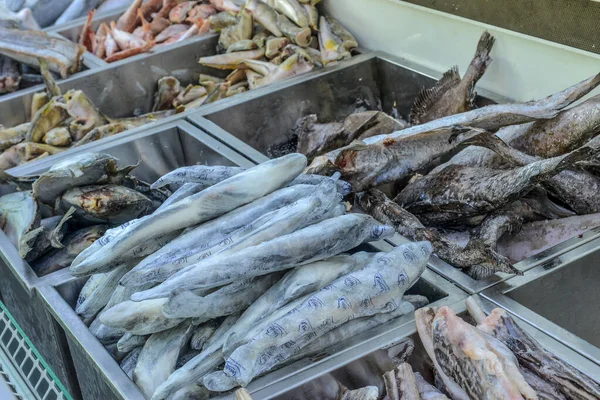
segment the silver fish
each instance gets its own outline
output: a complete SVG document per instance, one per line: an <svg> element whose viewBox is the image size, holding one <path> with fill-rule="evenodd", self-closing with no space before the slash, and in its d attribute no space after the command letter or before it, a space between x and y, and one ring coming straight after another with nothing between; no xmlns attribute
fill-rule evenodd
<svg viewBox="0 0 600 400"><path fill-rule="evenodd" d="M134 335L130 333L124 333L117 343L117 349L122 352L130 352L138 348L142 349L141 348L146 342L150 335Z"/></svg>
<svg viewBox="0 0 600 400"><path fill-rule="evenodd" d="M0 130L0 150L5 150L8 148L25 140L26 135L30 125L30 123L24 123L11 128L7 128Z"/></svg>
<svg viewBox="0 0 600 400"><path fill-rule="evenodd" d="M78 275L88 274L103 270L110 270L118 265L120 256L132 248L154 237L191 226L219 216L238 207L249 203L276 190L285 185L298 176L306 164L306 158L302 155L294 154L263 163L240 174L219 183L206 190L182 200L167 208L153 214L147 218L133 225L126 233L121 235L120 240L111 242L95 253L81 262L71 266L71 273Z"/></svg>
<svg viewBox="0 0 600 400"><path fill-rule="evenodd" d="M180 324L184 319L169 319L164 316L162 312L162 307L169 299L163 298L139 302L125 301L118 304L109 309L103 311L99 316L100 322L108 326L124 330L126 332L136 335L147 335L166 330L174 327Z"/></svg>
<svg viewBox="0 0 600 400"><path fill-rule="evenodd" d="M21 257L25 257L31 249L27 243L27 237L23 238L27 233L39 227L41 219L40 208L29 190L24 192L17 192L5 195L0 198L0 209L4 222L2 229L10 241L17 249Z"/></svg>
<svg viewBox="0 0 600 400"><path fill-rule="evenodd" d="M394 231L391 227L379 224L369 216L358 214L350 214L333 218L261 244L244 249L238 252L220 257L213 257L187 267L154 288L134 294L132 300L139 301L168 295L178 288L197 289L221 286L239 279L243 279L291 268L304 263L325 259L351 249L364 242L382 239L391 235ZM220 267L215 270L215 264Z"/></svg>
<svg viewBox="0 0 600 400"><path fill-rule="evenodd" d="M90 325L89 328L90 332L104 345L110 345L118 342L123 335L124 331L117 329L109 327L101 323L97 317Z"/></svg>

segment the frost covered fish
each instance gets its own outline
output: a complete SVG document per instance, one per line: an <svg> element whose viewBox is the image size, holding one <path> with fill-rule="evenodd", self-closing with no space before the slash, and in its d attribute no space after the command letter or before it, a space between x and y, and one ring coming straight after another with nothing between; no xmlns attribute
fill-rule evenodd
<svg viewBox="0 0 600 400"><path fill-rule="evenodd" d="M168 301L167 297L140 302L124 301L102 312L99 316L100 322L108 326L124 330L126 332L137 335L146 335L166 330L174 327L180 324L184 319L169 319L164 316L162 312L162 307Z"/></svg>
<svg viewBox="0 0 600 400"><path fill-rule="evenodd" d="M242 311L250 305L278 280L281 274L275 273L232 283L204 296L198 296L189 291L175 292L163 306L163 314L169 318L196 318L195 322L204 321Z"/></svg>
<svg viewBox="0 0 600 400"><path fill-rule="evenodd" d="M439 172L422 177L412 181L406 186L394 200L405 207L410 212L418 215L421 221L427 225L434 225L455 224L472 216L483 215L519 198L532 189L534 185L549 179L577 162L588 159L597 152L597 144L589 142L586 146L565 155L543 160L537 161L526 166L509 170L495 170L486 168L451 165Z"/></svg>
<svg viewBox="0 0 600 400"><path fill-rule="evenodd" d="M31 191L11 193L0 197L0 212L4 221L2 229L11 243L14 245L22 256L26 256L30 248L24 238L26 234L39 226L41 219L40 210L37 203L33 197Z"/></svg>
<svg viewBox="0 0 600 400"><path fill-rule="evenodd" d="M331 180L316 187L313 193L309 196L298 200L290 204L261 216L251 223L231 233L225 238L214 246L204 251L184 259L175 260L171 259L169 263L149 268L138 266L124 278L124 282L139 284L149 282L162 282L174 274L189 266L206 259L218 256L222 259L233 252L271 240L303 228L311 224L320 222L325 219L345 214L345 206L337 207L339 199L334 182Z"/></svg>
<svg viewBox="0 0 600 400"><path fill-rule="evenodd" d="M136 271L165 265L177 266L189 257L211 248L224 240L233 232L252 222L261 216L283 207L313 193L314 187L307 185L298 185L292 187L280 189L270 194L203 224L186 232L144 259L135 267ZM129 275L122 280L121 284L128 286L134 284L135 280L129 281Z"/></svg>
<svg viewBox="0 0 600 400"><path fill-rule="evenodd" d="M143 348L139 347L132 350L120 363L120 367L125 373L129 378L133 380L133 372L135 368L140 354L142 349Z"/></svg>
<svg viewBox="0 0 600 400"><path fill-rule="evenodd" d="M431 244L425 242L405 244L395 248L390 253L378 254L366 267L339 278L312 295L299 306L281 318L273 322L252 341L236 349L227 360L224 373L235 380L244 387L258 374L269 369L270 364L290 357L296 351L302 348L318 337L348 321L358 318L395 310L398 304L396 299L415 283L423 272L432 250Z"/></svg>
<svg viewBox="0 0 600 400"><path fill-rule="evenodd" d="M97 317L90 325L89 328L90 332L104 345L111 345L118 342L124 333L122 330L109 327L101 323Z"/></svg>
<svg viewBox="0 0 600 400"><path fill-rule="evenodd" d="M161 385L175 370L175 365L180 354L193 332L192 326L188 323L184 322L177 327L151 335L144 345L138 359L133 375L133 381L147 398L151 398L157 387Z"/></svg>
<svg viewBox="0 0 600 400"><path fill-rule="evenodd" d="M453 310L447 307L443 307L438 310L433 321L433 340L436 357L444 373L449 376L468 393L471 398L484 399L538 399L536 393L527 383L519 370L517 359L509 349L501 342L493 337L488 335L457 317Z"/></svg>
<svg viewBox="0 0 600 400"><path fill-rule="evenodd" d="M475 90L475 85L483 75L491 61L490 55L495 39L487 31L482 34L477 46L476 52L462 80L456 66L447 71L431 88L423 89L417 97L409 115L410 123L416 125L425 123L439 118L464 112L475 108L474 103L476 95Z"/></svg>
<svg viewBox="0 0 600 400"><path fill-rule="evenodd" d="M84 223L100 223L121 224L130 220L136 218L150 210L152 203L147 197L136 191L120 185L107 184L109 185L94 185L72 188L63 193L60 199L59 207L64 211L72 207L76 210L73 216L77 220Z"/></svg>
<svg viewBox="0 0 600 400"><path fill-rule="evenodd" d="M136 301L168 295L178 288L196 289L216 287L235 281L291 268L301 264L324 259L351 249L364 242L383 239L393 234L393 228L378 223L371 217L359 214L349 214L330 219L269 241L222 257L213 257L185 268L154 288L133 295L131 299Z"/></svg>
<svg viewBox="0 0 600 400"><path fill-rule="evenodd" d="M78 254L79 254L91 245L105 233L108 227L104 225L96 225L83 228L67 235L64 239L64 248L60 249L55 249L43 256L33 263L32 267L38 276L42 276L63 268L68 267Z"/></svg>
<svg viewBox="0 0 600 400"><path fill-rule="evenodd" d="M149 337L149 335L134 335L130 333L126 333L117 341L117 347L118 351L124 352L128 352L132 351L137 348L141 348L145 343Z"/></svg>
<svg viewBox="0 0 600 400"><path fill-rule="evenodd" d="M208 321L196 327L194 332L190 340L190 347L195 350L202 350L207 342L210 338L215 332L219 326L215 319L214 321Z"/></svg>
<svg viewBox="0 0 600 400"><path fill-rule="evenodd" d="M191 226L219 216L238 207L249 203L276 190L285 185L298 176L306 165L306 158L298 153L268 161L215 185L208 189L180 201L167 208L155 213L133 225L132 229L121 235L119 241L113 241L81 262L71 266L71 272L76 275L83 275L93 273L104 269L109 270L117 265L121 255L132 248L154 237Z"/></svg>

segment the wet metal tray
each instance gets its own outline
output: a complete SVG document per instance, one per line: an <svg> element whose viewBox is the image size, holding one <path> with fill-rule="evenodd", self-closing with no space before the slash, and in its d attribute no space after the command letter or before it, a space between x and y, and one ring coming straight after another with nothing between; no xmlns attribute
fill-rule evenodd
<svg viewBox="0 0 600 400"><path fill-rule="evenodd" d="M81 388L85 399L97 399L114 398L130 400L144 399L133 382L129 379L96 338L90 332L73 310L80 290L87 278L73 278L65 283L37 288L40 294L50 311L65 330L77 372L84 378L85 386ZM396 319L365 333L349 339L328 350L330 355L318 361L301 360L255 380L247 387L255 399L265 399L271 396L265 393L274 393L280 381L285 380L295 381L299 373L311 377L318 375L322 366L345 364L354 358L371 352L381 347L382 339L398 327L415 320L412 314ZM425 295L436 306L449 305L465 298L466 293L431 271L426 270L421 278L409 292ZM389 251L392 247L389 243L381 241L373 244L362 245L357 249L369 251Z"/></svg>
<svg viewBox="0 0 600 400"><path fill-rule="evenodd" d="M600 262L600 237L561 255L550 259L527 271L524 276L512 278L483 292L483 296L502 307L596 363L600 366L600 321L597 317L597 312L600 306L600 299L598 266Z"/></svg>
<svg viewBox="0 0 600 400"><path fill-rule="evenodd" d="M273 90L266 94L236 99L234 104L216 104L207 106L191 114L188 119L219 139L231 145L256 162L266 160L265 152L271 144L285 142L291 129L299 118L313 113L317 114L320 122L340 120L356 110L358 105L366 109L377 109L389 113L395 108L400 116L407 117L414 100L422 87L428 87L435 83L437 74L389 55L379 52L353 58L348 62L311 79L306 79L289 86L284 90ZM429 263L430 268L454 282L469 293L477 293L511 276L499 273L480 281L474 280L456 268L433 256ZM598 229L569 240L515 265L518 269L525 271L549 258L589 241L600 234ZM508 101L504 98L480 89L480 95L477 100L479 105ZM396 233L391 242L398 244L406 240Z"/></svg>
<svg viewBox="0 0 600 400"><path fill-rule="evenodd" d="M277 400L314 400L318 399L310 392L316 392L320 394L319 400L337 400L324 396L325 390L318 390L334 383L335 379L351 390L371 385L379 387L380 394L384 393L384 386L382 375L395 367L390 355L397 353L396 347L400 347L399 343L407 338L411 338L415 345L414 351L408 362L412 365L414 370L420 372L425 379L432 383L433 365L422 345L418 335L414 321L403 325L381 338L379 342L379 348L371 352L364 354L359 353L342 364L332 364L320 369L318 377L300 373L292 379L279 381L269 392L257 392L255 397L260 399L273 398ZM600 379L600 368L532 326L522 321L517 319L518 324L547 349L596 380ZM458 315L468 321L470 317L466 311L464 300L460 301L451 305ZM496 306L483 298L475 297L478 303L487 314Z"/></svg>
<svg viewBox="0 0 600 400"><path fill-rule="evenodd" d="M202 163L217 165L232 165L248 167L253 164L226 146L205 134L185 121L161 124L132 135L112 137L101 144L91 144L74 149L73 154L89 151L105 152L117 157L122 165L131 165L142 161L139 167L134 171L134 175L140 179L151 182L166 173L181 166ZM38 277L27 262L20 258L16 249L9 241L4 233L0 231L0 273L4 277L0 281L0 293L5 304L21 325L60 378L68 387L69 392L76 397L79 391L74 368L63 330L48 313L35 288L46 285L54 285L73 279L67 269L60 270L43 277ZM54 164L58 160L49 158L11 170L17 175L39 174Z"/></svg>

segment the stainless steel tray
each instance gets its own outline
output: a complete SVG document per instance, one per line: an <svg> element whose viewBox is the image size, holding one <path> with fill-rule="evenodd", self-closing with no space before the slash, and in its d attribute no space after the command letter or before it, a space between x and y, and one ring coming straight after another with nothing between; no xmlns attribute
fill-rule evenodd
<svg viewBox="0 0 600 400"><path fill-rule="evenodd" d="M85 399L114 398L131 400L143 398L134 383L127 378L118 365L78 317L73 310L79 291L85 282L86 278L79 278L54 286L42 286L37 289L50 311L65 330L78 374L85 377L85 387L81 387ZM252 382L247 388L258 399L265 399L264 393L271 393L273 387L283 380L295 380L298 374L304 374L312 377L318 374L322 365L341 365L347 358L369 353L379 348L382 343L381 338L398 327L414 320L413 315L407 315L349 340L330 349L330 356L315 362L305 359L268 374ZM409 292L426 295L437 306L448 305L466 297L466 293L431 271L426 270L422 277ZM361 250L374 251L388 251L393 247L388 243L381 241L376 243L361 246Z"/></svg>
<svg viewBox="0 0 600 400"><path fill-rule="evenodd" d="M332 364L321 369L318 377L300 373L292 379L279 381L269 392L257 392L255 398L265 399L272 398L279 400L304 400L315 399L309 394L319 386L324 387L333 380L337 380L351 390L370 385L379 387L382 395L384 386L381 375L395 367L389 354L393 354L395 346L406 338L411 338L415 344L415 348L409 362L415 370L421 372L424 378L431 381L432 377L432 364L421 343L413 321L399 327L388 335L381 338L378 350L365 354L358 354L342 364ZM600 368L532 326L521 320L517 319L518 324L543 345L547 349L596 380L600 379ZM463 299L450 306L462 317L469 320ZM492 303L476 296L477 302L487 314L496 306ZM319 400L335 400L320 396Z"/></svg>
<svg viewBox="0 0 600 400"><path fill-rule="evenodd" d="M359 104L368 109L379 109L389 113L395 107L404 118L409 114L414 99L422 87L433 85L436 74L422 67L383 53L377 52L353 59L319 76L296 83L283 90L274 90L261 95L236 99L230 104L217 104L200 109L188 117L190 121L224 142L233 146L253 161L261 162L266 159L265 153L269 145L287 140L287 134L299 118L315 112L321 121L338 120L353 112ZM434 256L429 263L430 268L458 285L469 293L477 293L510 277L505 274L498 274L486 279L477 281ZM600 234L600 230L593 230L542 252L515 265L523 272L534 267L544 260L585 243ZM508 101L507 99L480 89L479 104ZM407 240L396 234L390 241L397 244Z"/></svg>
<svg viewBox="0 0 600 400"><path fill-rule="evenodd" d="M113 137L103 143L93 144L92 148L81 147L74 150L71 154L92 151L106 152L117 157L122 165L131 165L143 161L134 172L135 176L146 181L152 182L160 176L180 166L201 163L250 167L252 163L226 146L184 121L156 125L131 135ZM43 277L37 277L28 263L20 258L17 251L0 230L0 272L4 278L0 280L0 295L8 308L62 381L66 384L69 391L76 398L80 397L75 371L63 330L48 313L35 287L56 285L73 279L68 270L60 270ZM18 175L38 174L48 169L57 159L48 159L26 165L12 171Z"/></svg>
<svg viewBox="0 0 600 400"><path fill-rule="evenodd" d="M598 288L598 274L597 270L600 260L600 237L570 251L545 261L526 272L524 276L511 278L483 292L482 296L499 305L600 366L600 322L596 314L600 304L600 292Z"/></svg>

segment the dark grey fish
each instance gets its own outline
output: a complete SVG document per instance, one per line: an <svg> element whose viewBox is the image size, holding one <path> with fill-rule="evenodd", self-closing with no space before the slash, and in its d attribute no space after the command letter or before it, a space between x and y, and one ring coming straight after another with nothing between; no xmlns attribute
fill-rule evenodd
<svg viewBox="0 0 600 400"><path fill-rule="evenodd" d="M475 55L461 81L457 65L448 71L433 87L422 90L417 97L409 115L409 123L417 125L450 115L461 113L475 108L474 102L476 95L474 90L476 84L483 75L492 60L489 55L495 42L495 38L486 31L482 35L478 43Z"/></svg>
<svg viewBox="0 0 600 400"><path fill-rule="evenodd" d="M57 216L53 217L41 219L40 226L24 235L22 242L24 246L27 246L25 260L31 262L52 249L52 245L50 239L50 235L60 222L62 218L61 216Z"/></svg>
<svg viewBox="0 0 600 400"><path fill-rule="evenodd" d="M147 197L136 191L123 186L110 184L108 185L94 185L74 188L67 191L60 197L60 208L65 211L73 206L76 210L72 217L83 223L100 223L121 224L141 216L151 209L152 203Z"/></svg>
<svg viewBox="0 0 600 400"><path fill-rule="evenodd" d="M436 255L451 265L460 268L467 268L481 264L489 266L491 270L509 273L522 274L520 271L516 270L506 258L499 254L494 249L475 242L464 248L459 245L445 239L440 234L435 228L427 228L420 222L418 218L391 200L382 192L376 189L371 189L356 196L360 207L382 223L393 226L399 234L413 241L427 240L431 242Z"/></svg>
<svg viewBox="0 0 600 400"><path fill-rule="evenodd" d="M105 225L96 225L81 229L68 235L64 240L65 247L61 249L56 249L39 259L32 267L38 276L42 276L63 268L68 267L78 254L87 248L96 240L103 236L108 227Z"/></svg>
<svg viewBox="0 0 600 400"><path fill-rule="evenodd" d="M491 212L523 196L539 183L551 178L563 170L580 161L589 159L598 152L598 143L590 142L585 146L565 155L535 162L522 167L509 170L497 170L486 168L451 165L438 172L411 181L394 200L405 207L410 212L416 214L425 225L456 225L469 218Z"/></svg>
<svg viewBox="0 0 600 400"><path fill-rule="evenodd" d="M510 315L504 310L497 308L484 320L477 316L482 314L472 312L472 303L467 302L470 314L475 314L475 318L479 324L477 328L504 343L516 356L520 364L539 377L545 382L550 384L568 399L595 399L600 398L600 385L596 382L541 346L538 342L516 324Z"/></svg>

